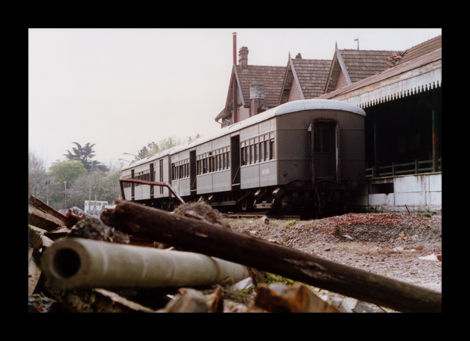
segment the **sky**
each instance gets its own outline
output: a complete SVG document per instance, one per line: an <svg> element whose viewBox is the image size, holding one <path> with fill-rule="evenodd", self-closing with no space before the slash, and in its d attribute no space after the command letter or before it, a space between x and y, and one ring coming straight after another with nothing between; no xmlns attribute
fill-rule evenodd
<svg viewBox="0 0 470 341"><path fill-rule="evenodd" d="M218 132L220 125L213 120L223 108L226 99L233 60L232 32L237 32L237 50L244 45L249 49L248 64L259 65L286 66L289 52L293 58L299 51L305 59L332 59L336 42L339 49L356 49L359 38L359 48L366 50L404 50L442 33L441 28L405 29L243 29L236 28L209 29L28 29L28 148L49 166L54 162L66 160L64 153L74 147L73 141L81 144L94 143L95 159L108 166L115 167L125 164L122 160L131 160L144 145L169 137L182 139L199 134L205 137Z"/></svg>

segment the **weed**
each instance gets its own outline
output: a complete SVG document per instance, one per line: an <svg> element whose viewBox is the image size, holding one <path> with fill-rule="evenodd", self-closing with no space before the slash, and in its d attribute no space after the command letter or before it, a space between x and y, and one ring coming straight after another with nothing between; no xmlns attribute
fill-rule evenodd
<svg viewBox="0 0 470 341"><path fill-rule="evenodd" d="M294 284L294 280L278 275L266 272L265 274L264 283L269 284L267 285L274 283L282 283L286 285L290 285Z"/></svg>

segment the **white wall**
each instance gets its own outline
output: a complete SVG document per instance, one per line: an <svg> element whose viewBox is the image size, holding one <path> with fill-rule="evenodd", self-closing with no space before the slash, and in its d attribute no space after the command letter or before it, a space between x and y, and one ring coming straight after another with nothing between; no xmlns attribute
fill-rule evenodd
<svg viewBox="0 0 470 341"><path fill-rule="evenodd" d="M440 211L442 208L442 174L428 174L424 175L406 175L393 178L394 192L388 194L380 193L368 195L368 202L370 208L388 211L406 211L407 209L411 211Z"/></svg>

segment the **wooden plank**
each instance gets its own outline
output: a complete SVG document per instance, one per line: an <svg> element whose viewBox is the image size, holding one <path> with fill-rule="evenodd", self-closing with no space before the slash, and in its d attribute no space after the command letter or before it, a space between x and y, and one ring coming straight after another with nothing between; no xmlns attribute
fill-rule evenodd
<svg viewBox="0 0 470 341"><path fill-rule="evenodd" d="M54 229L60 226L65 226L64 222L56 217L33 206L30 203L28 206L29 222L30 224L49 231Z"/></svg>
<svg viewBox="0 0 470 341"><path fill-rule="evenodd" d="M66 217L51 207L35 197L31 195L28 200L28 203L39 210L52 216L56 218L60 221L63 223L59 224L60 225L66 225Z"/></svg>

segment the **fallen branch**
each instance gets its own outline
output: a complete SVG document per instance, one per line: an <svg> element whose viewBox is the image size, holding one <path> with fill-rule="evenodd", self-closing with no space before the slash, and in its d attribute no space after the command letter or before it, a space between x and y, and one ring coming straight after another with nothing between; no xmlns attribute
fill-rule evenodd
<svg viewBox="0 0 470 341"><path fill-rule="evenodd" d="M441 312L441 294L431 290L323 259L294 249L279 245L248 235L231 231L209 223L172 214L165 211L126 201L118 201L115 209L102 211L101 219L104 223L122 231L142 237L148 238L196 252L202 253L255 268L259 270L275 273L295 280L379 305L389 307L397 311L412 312Z"/></svg>

